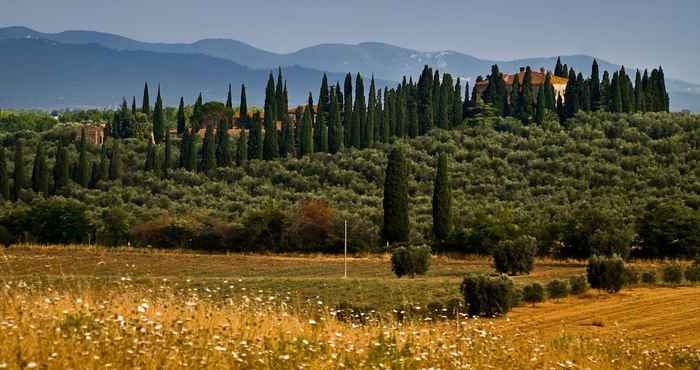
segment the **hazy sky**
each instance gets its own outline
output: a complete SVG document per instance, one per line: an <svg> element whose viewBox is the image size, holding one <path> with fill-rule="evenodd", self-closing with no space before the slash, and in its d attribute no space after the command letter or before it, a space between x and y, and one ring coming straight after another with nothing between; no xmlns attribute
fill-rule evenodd
<svg viewBox="0 0 700 370"><path fill-rule="evenodd" d="M161 0L0 0L0 26L23 25L45 32L55 32L71 29L95 30L114 33L145 41L188 42L211 37L237 39L267 50L287 52L320 43L335 42L350 43L378 41L426 51L449 49L483 58L502 59L569 54L591 54L616 63L638 66L663 65L669 76L700 83L700 0L529 0L525 2L500 0L481 1L459 0L329 0L321 1L299 0L256 0L252 1L218 0L205 1Z"/></svg>

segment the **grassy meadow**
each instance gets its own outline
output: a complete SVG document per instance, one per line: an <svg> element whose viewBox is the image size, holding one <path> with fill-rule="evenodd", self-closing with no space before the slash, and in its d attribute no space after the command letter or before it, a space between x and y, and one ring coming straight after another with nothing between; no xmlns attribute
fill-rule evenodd
<svg viewBox="0 0 700 370"><path fill-rule="evenodd" d="M302 368L319 369L342 368L586 368L595 369L698 368L700 364L700 287L686 286L637 287L612 295L592 291L582 296L516 308L503 319L478 319L463 317L454 320L430 319L399 321L390 313L399 305L406 304L423 311L430 302L459 297L459 284L464 273L492 271L489 259L435 257L427 276L410 279L392 277L387 256L352 257L348 260L349 279L343 279L343 257L320 256L211 255L182 252L99 248L18 246L0 251L0 368L115 368L119 369L202 368ZM514 278L517 285L583 274L586 266L582 263L538 260L532 275ZM365 324L341 322L335 318L337 303L372 306L381 315ZM649 263L637 266L642 270L659 267Z"/></svg>

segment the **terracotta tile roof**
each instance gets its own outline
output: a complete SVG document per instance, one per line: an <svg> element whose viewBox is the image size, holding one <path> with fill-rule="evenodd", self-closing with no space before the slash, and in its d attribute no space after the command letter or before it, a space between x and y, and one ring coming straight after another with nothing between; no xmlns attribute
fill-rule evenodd
<svg viewBox="0 0 700 370"><path fill-rule="evenodd" d="M545 82L546 74L540 71L531 70L531 76L532 84L536 86L542 85ZM525 71L520 71L519 73L511 75L505 74L503 76L504 81L508 86L512 85L516 75L518 77L518 81L522 84L524 79ZM551 80L553 85L565 85L568 83L568 79L552 75ZM482 86L488 86L488 80L483 80L475 85Z"/></svg>

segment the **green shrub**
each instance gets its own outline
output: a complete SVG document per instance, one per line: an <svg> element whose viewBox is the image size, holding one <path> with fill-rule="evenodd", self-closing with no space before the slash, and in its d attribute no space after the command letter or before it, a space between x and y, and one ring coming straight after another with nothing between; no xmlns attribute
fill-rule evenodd
<svg viewBox="0 0 700 370"><path fill-rule="evenodd" d="M513 304L514 287L510 278L506 275L492 276L473 274L466 275L461 285L461 290L470 316L483 316L490 317L499 316L505 314L512 308Z"/></svg>
<svg viewBox="0 0 700 370"><path fill-rule="evenodd" d="M672 284L680 284L683 279L683 268L680 264L676 262L667 266L663 270L663 278L664 282Z"/></svg>
<svg viewBox="0 0 700 370"><path fill-rule="evenodd" d="M627 286L631 286L639 284L640 280L640 274L638 270L634 268L630 267L626 267L628 268L625 268L625 285Z"/></svg>
<svg viewBox="0 0 700 370"><path fill-rule="evenodd" d="M533 307L538 303L543 302L545 298L545 291L542 285L538 283L533 283L522 288L522 301L527 303L531 303Z"/></svg>
<svg viewBox="0 0 700 370"><path fill-rule="evenodd" d="M625 281L625 266L624 262L619 256L607 257L593 256L588 260L587 271L587 279L591 287L595 289L604 290L610 293L615 293L622 289Z"/></svg>
<svg viewBox="0 0 700 370"><path fill-rule="evenodd" d="M652 285L656 284L657 280L657 277L656 272L652 271L646 271L642 273L641 279L643 283L648 285Z"/></svg>
<svg viewBox="0 0 700 370"><path fill-rule="evenodd" d="M567 282L562 280L555 280L550 281L547 285L547 291L548 295L551 299L555 299L557 301L562 298L565 298L569 293L569 288Z"/></svg>
<svg viewBox="0 0 700 370"><path fill-rule="evenodd" d="M429 270L431 255L431 249L427 246L409 246L407 247L399 247L394 250L391 257L391 262L392 270L397 277L408 276L412 278L418 275L423 275Z"/></svg>
<svg viewBox="0 0 700 370"><path fill-rule="evenodd" d="M696 263L689 267L685 270L685 277L687 281L697 283L695 282L700 282L700 264Z"/></svg>
<svg viewBox="0 0 700 370"><path fill-rule="evenodd" d="M506 240L500 241L493 252L493 258L495 267L498 272L512 275L527 274L532 270L535 256L537 252L537 244L536 239L530 236L520 236L512 240Z"/></svg>
<svg viewBox="0 0 700 370"><path fill-rule="evenodd" d="M574 276L569 279L570 293L573 295L580 295L585 293L589 290L589 285L587 280L585 276Z"/></svg>

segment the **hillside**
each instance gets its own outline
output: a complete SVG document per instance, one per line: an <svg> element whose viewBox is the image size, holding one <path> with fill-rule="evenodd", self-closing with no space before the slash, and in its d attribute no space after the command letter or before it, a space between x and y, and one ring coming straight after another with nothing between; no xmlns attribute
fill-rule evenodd
<svg viewBox="0 0 700 370"><path fill-rule="evenodd" d="M395 46L383 43L371 42L356 44L323 44L309 47L287 54L282 54L266 51L240 41L227 39L205 39L189 44L146 43L111 34L89 31L68 31L52 34L39 32L23 27L0 28L0 39L19 38L34 38L52 40L63 43L74 44L96 44L116 50L140 50L164 53L202 54L229 60L248 67L260 69L270 69L279 66L298 66L319 70L339 73L356 72L390 81L400 81L403 76L417 77L422 68L426 64L464 79L473 80L477 75L488 75L491 65L498 64L502 72L511 73L523 66L553 68L557 60L557 56L509 60L488 60L453 51L424 52ZM668 79L667 83L671 99L671 109L675 111L686 109L693 111L700 111L700 85L690 83L675 79ZM594 57L586 55L561 56L562 62L574 67L579 72L588 73ZM598 59L601 70L617 71L621 66L611 62ZM635 66L628 66L631 70Z"/></svg>
<svg viewBox="0 0 700 370"><path fill-rule="evenodd" d="M241 84L246 84L248 101L252 104L261 105L264 99L264 87L270 70L253 69L230 61L201 54L159 53L147 51L120 51L92 44L63 44L47 39L0 39L0 79L2 83L0 90L0 105L4 108L32 108L93 107L114 106L120 103L122 97L140 96L145 80L152 86L161 85L167 105L176 105L181 95L191 104L197 92L201 92L206 100L224 100L229 82L237 102ZM303 67L291 66L284 69L283 73L289 87L290 104L304 102L309 91L317 91L323 72ZM343 80L344 75L329 74L329 81ZM383 86L386 82L378 81L378 85Z"/></svg>

